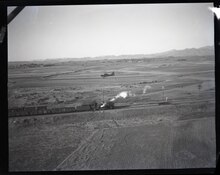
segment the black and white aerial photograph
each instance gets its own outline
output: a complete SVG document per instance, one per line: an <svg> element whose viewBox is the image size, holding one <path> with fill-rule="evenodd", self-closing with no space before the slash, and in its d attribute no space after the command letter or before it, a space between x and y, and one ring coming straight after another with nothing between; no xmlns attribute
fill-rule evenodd
<svg viewBox="0 0 220 175"><path fill-rule="evenodd" d="M101 170L132 170L216 168L215 102L215 64L214 41L214 15L210 9L213 3L160 3L158 4L118 4L25 6L10 22L7 29L8 55L8 164L9 172ZM8 5L7 11L8 15L15 14L17 7Z"/></svg>

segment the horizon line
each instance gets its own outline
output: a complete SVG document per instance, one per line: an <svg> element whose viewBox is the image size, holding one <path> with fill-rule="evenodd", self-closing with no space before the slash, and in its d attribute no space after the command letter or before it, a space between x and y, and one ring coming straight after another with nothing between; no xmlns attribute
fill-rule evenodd
<svg viewBox="0 0 220 175"><path fill-rule="evenodd" d="M45 58L39 59L25 60L9 61L8 59L8 63L11 62L36 62L40 61L38 62L48 61L59 60L64 59L62 60L73 59L94 58L101 57L113 56L114 57L125 56L140 55L144 55L148 56L153 55L164 53L171 51L180 51L190 49L198 49L206 47L214 47L214 45L205 45L207 46L198 47L194 47L182 49L170 49L165 51L152 53L141 53L131 54L127 54L111 55L110 54L108 55L91 56L77 57L68 57L64 58L66 57L60 58ZM75 60L71 60L73 61ZM79 61L78 59L77 61Z"/></svg>

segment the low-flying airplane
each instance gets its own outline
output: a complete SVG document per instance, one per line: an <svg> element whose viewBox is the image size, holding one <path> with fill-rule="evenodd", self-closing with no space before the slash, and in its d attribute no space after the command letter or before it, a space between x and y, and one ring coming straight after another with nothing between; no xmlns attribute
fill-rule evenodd
<svg viewBox="0 0 220 175"><path fill-rule="evenodd" d="M115 76L115 73L113 72L111 73L105 73L100 76L103 78L110 76Z"/></svg>

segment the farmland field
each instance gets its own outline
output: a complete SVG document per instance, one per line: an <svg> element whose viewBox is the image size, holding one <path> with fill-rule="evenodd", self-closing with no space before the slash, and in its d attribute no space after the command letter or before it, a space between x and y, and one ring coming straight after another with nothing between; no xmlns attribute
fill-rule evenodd
<svg viewBox="0 0 220 175"><path fill-rule="evenodd" d="M13 117L8 117L9 135L9 171L16 171L91 170L122 169L160 169L183 168L207 168L215 167L216 159L215 134L215 95L214 56L196 56L192 57L166 57L162 58L99 60L83 61L35 62L14 63L9 61L8 74L8 109L17 108L43 106L50 108L78 107L96 100L98 104L114 98L115 109L67 113ZM102 78L101 74L115 72L115 76ZM122 92L129 92L125 98L116 96Z"/></svg>

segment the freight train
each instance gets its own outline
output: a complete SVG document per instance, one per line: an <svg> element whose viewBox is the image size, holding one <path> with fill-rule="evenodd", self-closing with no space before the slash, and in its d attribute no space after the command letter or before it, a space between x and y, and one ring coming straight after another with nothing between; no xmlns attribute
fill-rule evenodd
<svg viewBox="0 0 220 175"><path fill-rule="evenodd" d="M110 101L109 101L99 104L95 101L93 101L88 104L84 104L76 107L71 107L53 108L47 108L47 106L29 107L14 108L8 109L8 116L10 117L25 116L40 115L51 114L66 113L77 112L92 111L101 110L114 109L114 102Z"/></svg>

